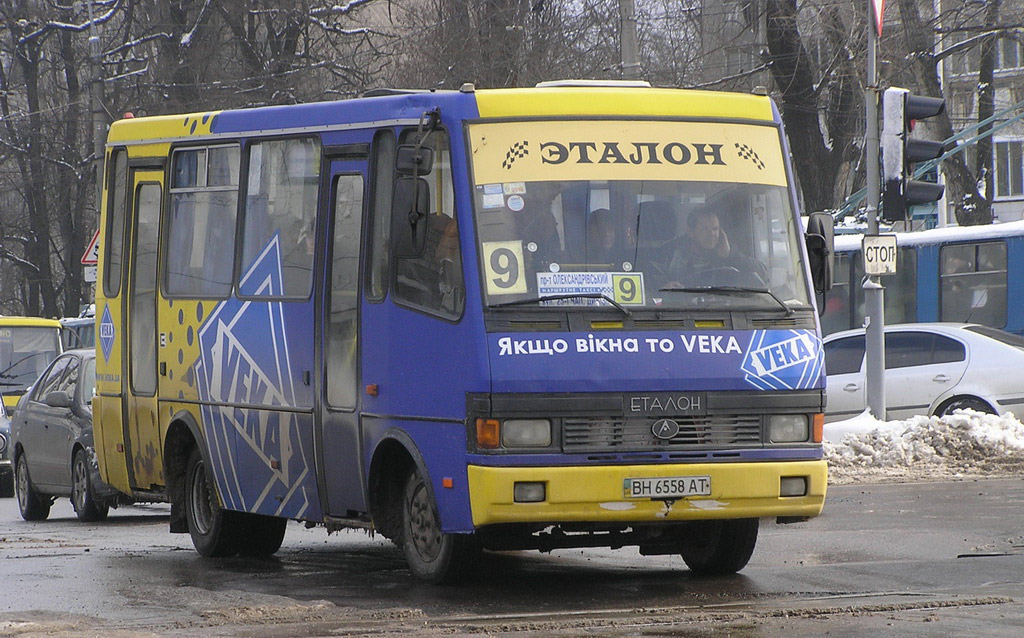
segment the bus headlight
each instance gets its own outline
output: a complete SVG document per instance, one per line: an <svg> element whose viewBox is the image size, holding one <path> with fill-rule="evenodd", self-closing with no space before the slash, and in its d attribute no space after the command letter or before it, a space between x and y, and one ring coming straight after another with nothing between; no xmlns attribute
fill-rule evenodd
<svg viewBox="0 0 1024 638"><path fill-rule="evenodd" d="M524 448L549 447L552 441L551 424L548 419L509 419L502 422L501 435L502 446L508 448Z"/></svg>
<svg viewBox="0 0 1024 638"><path fill-rule="evenodd" d="M769 439L773 442L777 443L782 442L800 442L807 441L809 435L807 415L771 415L769 418Z"/></svg>
<svg viewBox="0 0 1024 638"><path fill-rule="evenodd" d="M8 443L7 437L2 433L0 433L0 454L2 454L6 451Z"/></svg>

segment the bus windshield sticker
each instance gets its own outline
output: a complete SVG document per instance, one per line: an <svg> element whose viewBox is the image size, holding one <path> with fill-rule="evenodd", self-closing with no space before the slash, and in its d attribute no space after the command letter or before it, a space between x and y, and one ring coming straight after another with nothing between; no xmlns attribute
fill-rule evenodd
<svg viewBox="0 0 1024 638"><path fill-rule="evenodd" d="M571 127L557 121L482 123L470 126L470 139L473 150L475 180L480 184L543 181L599 180L698 181L786 186L786 174L778 130L774 127L746 124L703 122L637 121L574 122Z"/></svg>
<svg viewBox="0 0 1024 638"><path fill-rule="evenodd" d="M622 305L644 305L643 273L613 272L563 272L553 273L537 272L537 289L539 297L552 296L562 296L574 294L602 294ZM564 298L556 300L546 301L543 305L609 305L609 301L599 298Z"/></svg>
<svg viewBox="0 0 1024 638"><path fill-rule="evenodd" d="M482 246L485 268L486 292L490 295L522 294L527 292L523 255L522 242L517 240L503 241L484 242Z"/></svg>
<svg viewBox="0 0 1024 638"><path fill-rule="evenodd" d="M522 195L526 194L526 186L525 182L511 182L503 184L504 193L507 195Z"/></svg>

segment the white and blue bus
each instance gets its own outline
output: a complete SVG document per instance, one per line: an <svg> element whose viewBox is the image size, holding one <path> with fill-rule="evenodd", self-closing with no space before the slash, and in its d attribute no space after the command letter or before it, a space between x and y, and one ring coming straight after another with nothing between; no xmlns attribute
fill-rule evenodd
<svg viewBox="0 0 1024 638"><path fill-rule="evenodd" d="M1024 220L993 225L938 228L924 231L897 233L897 274L882 278L885 289L885 324L917 322L972 322L1024 335ZM827 334L861 326L864 319L864 297L861 285L864 277L861 243L862 235L836 235L835 242L836 257L833 289L826 294L821 320L823 332Z"/></svg>

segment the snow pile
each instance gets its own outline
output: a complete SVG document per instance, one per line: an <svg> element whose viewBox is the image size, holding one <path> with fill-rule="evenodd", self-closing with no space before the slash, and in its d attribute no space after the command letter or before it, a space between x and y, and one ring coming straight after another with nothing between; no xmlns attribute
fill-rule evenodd
<svg viewBox="0 0 1024 638"><path fill-rule="evenodd" d="M866 413L848 421L826 424L824 450L830 471L830 482L847 483L875 479L922 480L941 478L1014 475L1024 473L1024 425L1010 412L1002 416L985 414L970 410L963 410L944 417L917 416L904 421L880 422Z"/></svg>

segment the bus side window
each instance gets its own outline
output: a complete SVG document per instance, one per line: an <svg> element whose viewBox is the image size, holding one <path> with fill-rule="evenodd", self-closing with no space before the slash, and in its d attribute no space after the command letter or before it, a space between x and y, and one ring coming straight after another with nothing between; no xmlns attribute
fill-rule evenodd
<svg viewBox="0 0 1024 638"><path fill-rule="evenodd" d="M250 159L244 223L242 264L239 291L243 295L307 298L311 292L312 278L314 231L319 184L320 146L318 138L295 138L252 144L249 148ZM262 288L263 277L247 281L246 276L272 256L275 241L282 279L277 286Z"/></svg>
<svg viewBox="0 0 1024 638"><path fill-rule="evenodd" d="M1005 242L991 242L948 245L940 249L941 278L940 303L940 319L944 321L959 321L974 322L993 327L1002 327L1006 325L1007 263Z"/></svg>
<svg viewBox="0 0 1024 638"><path fill-rule="evenodd" d="M395 263L395 296L398 301L447 318L458 318L463 312L465 297L458 226L455 216L448 138L440 130L430 135L424 144L434 149L432 170L422 176L429 189L426 237L422 253L414 257L399 257ZM413 143L410 135L404 135L402 143ZM395 223L408 223L403 219L398 219Z"/></svg>
<svg viewBox="0 0 1024 638"><path fill-rule="evenodd" d="M172 157L169 212L166 231L168 248L164 255L164 288L168 295L221 298L229 295L234 261L235 226L237 213L239 150L235 144L230 146L177 149Z"/></svg>
<svg viewBox="0 0 1024 638"><path fill-rule="evenodd" d="M124 233L127 199L127 179L128 175L127 152L123 149L116 149L111 153L108 168L108 207L106 236L101 245L105 251L104 268L104 292L107 297L114 297L120 293L123 257Z"/></svg>
<svg viewBox="0 0 1024 638"><path fill-rule="evenodd" d="M327 399L332 407L351 408L356 405L356 390L358 377L356 348L358 333L357 329L359 253L363 198L363 181L360 175L341 175L335 180L334 228L330 274L331 280L327 350Z"/></svg>
<svg viewBox="0 0 1024 638"><path fill-rule="evenodd" d="M372 189L372 205L369 218L370 227L367 260L369 266L367 270L366 295L370 301L381 301L387 293L389 275L391 214L395 173L396 143L394 134L389 130L379 132L375 135L373 144Z"/></svg>

